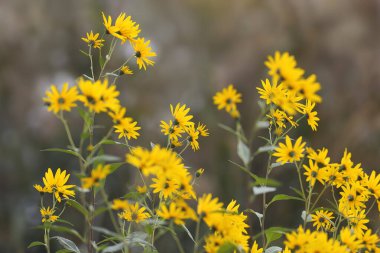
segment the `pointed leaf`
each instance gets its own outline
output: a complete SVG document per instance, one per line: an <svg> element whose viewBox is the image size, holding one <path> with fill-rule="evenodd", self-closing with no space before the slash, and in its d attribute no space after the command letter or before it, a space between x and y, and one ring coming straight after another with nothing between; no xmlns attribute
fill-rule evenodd
<svg viewBox="0 0 380 253"><path fill-rule="evenodd" d="M89 214L88 215L88 210L79 203L76 201L72 199L68 199L67 201L66 199L66 203L70 206L74 208L80 212L85 216L87 217Z"/></svg>
<svg viewBox="0 0 380 253"><path fill-rule="evenodd" d="M79 253L81 253L80 252L79 248L75 245L75 243L68 239L62 237L56 236L51 238L57 239L60 245L66 249L72 252Z"/></svg>
<svg viewBox="0 0 380 253"><path fill-rule="evenodd" d="M45 243L37 241L33 241L35 242L30 243L27 248L29 248L37 246L45 246Z"/></svg>
<svg viewBox="0 0 380 253"><path fill-rule="evenodd" d="M303 199L298 197L288 195L284 194L277 194L277 196L276 194L268 204L268 206L273 203L277 201L286 200L298 200L303 201Z"/></svg>
<svg viewBox="0 0 380 253"><path fill-rule="evenodd" d="M247 166L251 160L250 154L250 150L248 146L240 139L238 139L237 149L237 153L239 157L243 162L245 166Z"/></svg>

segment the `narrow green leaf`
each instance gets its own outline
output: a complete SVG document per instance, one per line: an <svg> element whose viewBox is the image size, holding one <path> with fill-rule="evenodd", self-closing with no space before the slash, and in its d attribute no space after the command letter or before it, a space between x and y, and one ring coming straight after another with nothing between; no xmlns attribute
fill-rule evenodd
<svg viewBox="0 0 380 253"><path fill-rule="evenodd" d="M117 238L121 238L120 237L118 234L107 229L102 227L93 226L93 228L92 226L93 230L104 234L106 235L113 236Z"/></svg>
<svg viewBox="0 0 380 253"><path fill-rule="evenodd" d="M35 242L30 243L27 248L29 248L37 246L45 246L45 243L37 241L33 241Z"/></svg>
<svg viewBox="0 0 380 253"><path fill-rule="evenodd" d="M55 252L58 253L68 253L72 252L72 251L65 249L61 249Z"/></svg>
<svg viewBox="0 0 380 253"><path fill-rule="evenodd" d="M101 54L100 52L99 57L99 63L101 70L103 68L104 64L104 59Z"/></svg>
<svg viewBox="0 0 380 253"><path fill-rule="evenodd" d="M197 243L193 237L191 233L185 225L182 225L182 226L190 238L194 243Z"/></svg>
<svg viewBox="0 0 380 253"><path fill-rule="evenodd" d="M237 149L237 153L239 157L243 162L245 166L247 166L251 160L250 154L250 150L248 146L240 139L238 139Z"/></svg>
<svg viewBox="0 0 380 253"><path fill-rule="evenodd" d="M108 207L100 207L96 209L95 210L93 214L94 218L95 217L103 213L108 210Z"/></svg>
<svg viewBox="0 0 380 253"><path fill-rule="evenodd" d="M277 196L276 194L268 204L268 206L273 203L277 201L288 200L296 200L303 201L303 199L298 197L288 195L284 194L277 194Z"/></svg>
<svg viewBox="0 0 380 253"><path fill-rule="evenodd" d="M79 203L76 201L72 199L68 199L67 201L66 199L66 203L70 206L74 208L80 212L86 217L89 215L88 210Z"/></svg>
<svg viewBox="0 0 380 253"><path fill-rule="evenodd" d="M124 243L122 242L111 246L109 246L103 249L102 253L111 253L121 251L124 247Z"/></svg>
<svg viewBox="0 0 380 253"><path fill-rule="evenodd" d="M222 246L221 245L217 251L217 253L232 253L236 251L237 250L238 250L237 246L235 244L228 242L226 244L225 242Z"/></svg>
<svg viewBox="0 0 380 253"><path fill-rule="evenodd" d="M264 186L277 187L281 186L281 182L278 181L273 179L268 178L268 179L261 177L256 176L255 178L255 182L252 183L251 186Z"/></svg>
<svg viewBox="0 0 380 253"><path fill-rule="evenodd" d="M276 191L276 188L275 187L261 186L257 186L259 187L254 186L253 189L253 194L257 196L257 195L261 195L262 194Z"/></svg>
<svg viewBox="0 0 380 253"><path fill-rule="evenodd" d="M111 164L110 165L110 173L112 173L124 164L126 163L113 163Z"/></svg>
<svg viewBox="0 0 380 253"><path fill-rule="evenodd" d="M72 150L57 148L51 148L42 150L41 151L47 152L45 151L49 152L60 152L72 155L78 157L82 159L82 157L79 153Z"/></svg>
<svg viewBox="0 0 380 253"><path fill-rule="evenodd" d="M264 253L277 253L282 251L282 248L277 246L273 246L268 248L267 248Z"/></svg>
<svg viewBox="0 0 380 253"><path fill-rule="evenodd" d="M94 157L90 159L87 163L87 167L88 166L94 163L111 162L115 162L120 161L120 158L116 156L108 155L100 155L95 157Z"/></svg>
<svg viewBox="0 0 380 253"><path fill-rule="evenodd" d="M89 54L88 53L83 51L84 50L80 50L81 53L88 57L89 57Z"/></svg>
<svg viewBox="0 0 380 253"><path fill-rule="evenodd" d="M51 237L57 240L61 246L68 250L72 252L79 253L81 253L80 252L79 248L75 245L75 243L68 239L62 237L57 236L53 237Z"/></svg>

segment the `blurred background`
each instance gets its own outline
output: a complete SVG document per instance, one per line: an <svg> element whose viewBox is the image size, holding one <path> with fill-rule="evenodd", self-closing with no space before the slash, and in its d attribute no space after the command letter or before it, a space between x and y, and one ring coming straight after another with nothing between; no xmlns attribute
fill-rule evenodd
<svg viewBox="0 0 380 253"><path fill-rule="evenodd" d="M148 147L150 142L159 143L164 141L158 129L160 120L169 118L169 103L183 102L190 106L196 119L205 123L211 132L210 138L201 140L199 153L190 151L185 154L186 164L194 168L205 168L206 172L198 182L198 193L211 192L225 201L235 198L246 208L247 190L242 182L246 176L226 160L237 160L235 139L216 125L220 122L233 127L233 122L227 114L216 110L212 103L214 93L232 82L243 95L242 114L244 128L248 129L258 114L256 86L266 77L265 58L277 50L288 51L296 57L299 66L305 69L307 75L315 73L322 86L323 103L317 108L321 119L318 132L314 133L302 125L297 130L316 148L328 147L333 160L339 161L346 146L353 154L353 160L367 169L380 171L380 1L313 0L309 1L295 0L284 1L270 0L261 1L249 0L174 0L152 1L147 0L101 1L2 0L0 4L0 224L0 252L23 252L31 241L42 240L42 232L32 228L40 223L39 208L39 195L31 186L40 182L47 167L77 169L76 160L70 156L39 151L51 147L64 147L68 144L63 128L57 118L46 110L42 102L44 91L53 83L59 85L67 81L72 85L77 77L89 71L89 61L79 50L87 50L86 44L80 40L88 31L103 32L101 11L116 17L122 10L132 16L142 29L141 35L152 41L153 48L157 52L156 65L140 72L133 65L136 75L119 78L122 103L127 107L130 115L137 119L142 128L142 137L132 144ZM269 225L293 226L300 219L292 213L300 208L295 205L277 204L271 208ZM109 190L112 197L119 197L133 180L130 169L125 168L110 180ZM287 184L283 188L287 190L294 180L293 170L285 167L274 172L272 176ZM131 54L126 48L116 51L113 68L119 65ZM252 166L255 173L262 173L262 156ZM78 118L74 115L70 119L75 136ZM162 243L157 246L170 252L176 250ZM116 149L110 151L124 157L124 151ZM27 252L42 252L41 247ZM262 209L258 203L253 209Z"/></svg>

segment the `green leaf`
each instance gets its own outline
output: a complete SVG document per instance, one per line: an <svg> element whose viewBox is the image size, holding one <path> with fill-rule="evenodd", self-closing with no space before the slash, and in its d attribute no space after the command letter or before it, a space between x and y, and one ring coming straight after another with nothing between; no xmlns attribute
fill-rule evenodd
<svg viewBox="0 0 380 253"><path fill-rule="evenodd" d="M68 239L62 237L56 236L55 237L51 237L53 238L57 240L58 240L59 244L63 247L71 252L80 253L80 252L79 248L75 245L75 243Z"/></svg>
<svg viewBox="0 0 380 253"><path fill-rule="evenodd" d="M103 68L104 64L104 59L101 54L100 52L99 57L99 63L101 70Z"/></svg>
<svg viewBox="0 0 380 253"><path fill-rule="evenodd" d="M255 196L260 195L262 194L276 191L277 188L275 187L261 186L257 186L259 187L254 186L253 189L253 193Z"/></svg>
<svg viewBox="0 0 380 253"><path fill-rule="evenodd" d="M86 165L88 166L94 163L112 162L114 162L120 161L120 158L116 156L108 155L101 155L94 157L89 160Z"/></svg>
<svg viewBox="0 0 380 253"><path fill-rule="evenodd" d="M41 151L47 152L45 151L49 152L60 152L72 155L80 158L83 159L81 155L79 153L72 150L57 148L51 148L42 150Z"/></svg>
<svg viewBox="0 0 380 253"><path fill-rule="evenodd" d="M251 186L262 186L277 187L281 186L281 182L278 181L273 179L268 178L268 179L261 177L256 176L254 179L255 179L255 182L252 183Z"/></svg>
<svg viewBox="0 0 380 253"><path fill-rule="evenodd" d="M243 162L245 166L247 166L251 160L250 154L250 150L248 146L239 138L238 140L237 149L237 153L239 157Z"/></svg>
<svg viewBox="0 0 380 253"><path fill-rule="evenodd" d="M118 234L107 229L102 227L93 226L92 229L95 231L102 233L106 235L113 236L119 238L121 238Z"/></svg>
<svg viewBox="0 0 380 253"><path fill-rule="evenodd" d="M127 144L120 142L115 141L113 140L107 139L105 140L104 141L103 139L102 144L107 145L120 145L127 146Z"/></svg>
<svg viewBox="0 0 380 253"><path fill-rule="evenodd" d="M256 154L262 153L265 152L272 151L276 149L276 146L264 145L266 146L263 146L259 148L258 149L255 153Z"/></svg>
<svg viewBox="0 0 380 253"><path fill-rule="evenodd" d="M191 233L185 225L182 225L182 226L190 238L194 243L197 243L194 239Z"/></svg>
<svg viewBox="0 0 380 253"><path fill-rule="evenodd" d="M288 200L296 200L303 201L303 199L298 197L288 195L284 194L278 194L274 196L271 201L267 204L268 206L273 203L277 201Z"/></svg>
<svg viewBox="0 0 380 253"><path fill-rule="evenodd" d="M58 253L68 253L72 252L72 251L65 249L61 249L55 252Z"/></svg>
<svg viewBox="0 0 380 253"><path fill-rule="evenodd" d="M122 242L111 246L109 246L103 249L102 253L109 253L121 251L124 247L124 243Z"/></svg>
<svg viewBox="0 0 380 253"><path fill-rule="evenodd" d="M27 248L29 248L37 246L45 246L45 243L37 241L33 241L35 242L30 243Z"/></svg>
<svg viewBox="0 0 380 253"><path fill-rule="evenodd" d="M221 245L217 251L217 253L232 253L236 251L237 250L238 250L237 246L235 244L228 242L226 244L225 242L222 246Z"/></svg>
<svg viewBox="0 0 380 253"><path fill-rule="evenodd" d="M124 164L126 164L122 162L120 163L116 163L110 164L110 173L112 173Z"/></svg>
<svg viewBox="0 0 380 253"><path fill-rule="evenodd" d="M289 231L291 231L290 229L282 227L272 227L267 229L264 231L266 238L267 242L267 246L268 245L272 242L282 237L282 235Z"/></svg>
<svg viewBox="0 0 380 253"><path fill-rule="evenodd" d="M86 217L88 217L89 214L87 209L81 205L81 204L76 201L72 199L68 199L67 201L66 199L66 203L70 206L74 208L84 215Z"/></svg>
<svg viewBox="0 0 380 253"><path fill-rule="evenodd" d="M103 213L108 210L108 207L100 207L96 209L95 210L93 214L94 218L95 217Z"/></svg>
<svg viewBox="0 0 380 253"><path fill-rule="evenodd" d="M65 227L64 226L56 225L52 225L48 223L43 224L45 225L40 225L35 227L36 229L40 229L43 230L47 228L47 225L49 229L54 231L59 232L70 234L75 236L79 239L84 242L84 238L74 229Z"/></svg>
<svg viewBox="0 0 380 253"><path fill-rule="evenodd" d="M282 248L277 246L273 246L268 248L267 248L264 253L277 253L282 251Z"/></svg>
<svg viewBox="0 0 380 253"><path fill-rule="evenodd" d="M83 51L84 50L79 50L81 53L88 57L89 57L89 54L88 53Z"/></svg>

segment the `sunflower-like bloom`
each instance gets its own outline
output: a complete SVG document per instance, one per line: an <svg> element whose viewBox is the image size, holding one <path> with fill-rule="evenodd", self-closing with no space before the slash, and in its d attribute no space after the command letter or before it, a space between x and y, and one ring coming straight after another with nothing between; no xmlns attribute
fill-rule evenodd
<svg viewBox="0 0 380 253"><path fill-rule="evenodd" d="M54 209L49 207L45 208L44 207L40 209L41 217L42 217L42 221L43 223L47 222L52 223L56 221L59 217L60 216L54 215L55 211Z"/></svg>
<svg viewBox="0 0 380 253"><path fill-rule="evenodd" d="M48 107L48 111L52 111L56 114L61 111L71 111L72 108L77 106L76 103L79 97L78 96L78 92L77 87L73 87L69 88L68 83L64 83L61 91L59 91L55 85L51 85L50 90L46 90L46 97L43 98L44 104Z"/></svg>
<svg viewBox="0 0 380 253"><path fill-rule="evenodd" d="M101 48L103 45L104 40L102 39L98 39L99 35L99 33L93 34L92 30L90 33L86 33L86 37L83 37L82 40L88 44L88 46L95 48Z"/></svg>
<svg viewBox="0 0 380 253"><path fill-rule="evenodd" d="M305 71L300 68L297 68L297 63L294 56L291 55L287 52L281 53L278 51L276 51L274 56L268 56L268 60L264 63L268 69L268 74L272 77L282 81L289 87L291 88L295 85L297 81L301 79Z"/></svg>
<svg viewBox="0 0 380 253"><path fill-rule="evenodd" d="M152 190L153 188L153 193L159 193L159 195L165 199L170 198L176 193L179 188L179 186L176 181L169 177L164 175L165 174L161 174L151 180L154 182L151 185Z"/></svg>
<svg viewBox="0 0 380 253"><path fill-rule="evenodd" d="M316 211L315 214L312 214L311 217L313 224L313 226L317 228L318 230L322 228L323 229L329 231L333 230L332 229L331 226L334 224L332 220L334 219L333 213L329 211L319 210L320 211Z"/></svg>
<svg viewBox="0 0 380 253"><path fill-rule="evenodd" d="M98 187L100 184L101 180L105 179L110 173L111 172L110 170L111 166L109 165L104 165L98 164L96 168L95 168L91 171L91 175L89 177L85 177L81 179L82 183L82 187L85 189L88 189L92 187Z"/></svg>
<svg viewBox="0 0 380 253"><path fill-rule="evenodd" d="M155 62L149 58L156 57L157 55L156 53L152 51L152 48L148 45L150 44L150 40L145 41L145 39L143 38L137 38L133 43L133 48L135 52L135 55L137 63L140 69L144 68L145 71L146 69L146 65L148 65L153 66Z"/></svg>
<svg viewBox="0 0 380 253"><path fill-rule="evenodd" d="M263 88L257 87L255 88L257 89L261 99L265 100L266 104L274 103L275 104L279 104L279 101L284 100L286 100L286 94L287 94L284 88L283 83L278 83L278 79L274 78L272 82L272 85L268 78L265 81L265 83L262 79L261 83Z"/></svg>
<svg viewBox="0 0 380 253"><path fill-rule="evenodd" d="M175 108L170 103L170 107L171 113L174 119L173 124L174 126L178 126L184 129L193 125L195 123L190 120L193 118L193 115L188 115L190 108L186 108L186 104L180 105L182 104L178 103Z"/></svg>
<svg viewBox="0 0 380 253"><path fill-rule="evenodd" d="M360 209L365 208L365 203L367 199L366 195L364 191L364 187L358 184L348 184L348 183L341 187L342 191L340 192L341 198L339 201L339 211L343 213L343 214L348 212L351 210Z"/></svg>
<svg viewBox="0 0 380 253"><path fill-rule="evenodd" d="M309 100L314 103L320 103L322 102L322 98L317 94L315 93L317 92L321 89L321 85L316 81L316 75L312 74L308 78L299 80L296 84L294 88L294 89L299 95L304 97L304 99Z"/></svg>
<svg viewBox="0 0 380 253"><path fill-rule="evenodd" d="M186 131L188 135L188 141L190 144L193 150L195 151L199 150L199 143L198 141L200 132L196 129L195 129L194 125L191 126L186 128Z"/></svg>
<svg viewBox="0 0 380 253"><path fill-rule="evenodd" d="M178 125L174 125L171 119L168 124L164 121L161 121L160 128L161 126L161 131L165 136L169 136L171 142L176 141L178 141L178 138L181 138L183 133L185 132L183 128Z"/></svg>
<svg viewBox="0 0 380 253"><path fill-rule="evenodd" d="M239 113L237 108L237 104L242 102L241 93L237 92L237 91L231 83L227 88L223 88L221 92L217 92L213 98L215 106L216 105L217 105L217 109L220 110L225 109L227 113L229 113L232 117L237 118L238 118L240 114Z"/></svg>
<svg viewBox="0 0 380 253"><path fill-rule="evenodd" d="M133 71L126 65L125 65L121 67L119 73L120 76L125 74L126 75L132 75L133 73Z"/></svg>
<svg viewBox="0 0 380 253"><path fill-rule="evenodd" d="M308 125L313 129L311 130L316 131L317 129L319 119L320 120L318 116L317 118L317 112L312 110L315 108L315 103L313 103L309 100L307 100L307 102L304 108L304 112L302 113L307 115L307 119Z"/></svg>
<svg viewBox="0 0 380 253"><path fill-rule="evenodd" d="M134 22L131 17L132 16L127 16L126 13L120 13L116 20L114 25L112 25L112 18L111 16L107 16L103 13L102 12L103 19L103 23L106 29L106 32L119 39L124 43L128 40L131 42L134 42L136 37L138 36L141 30L139 29L139 25Z"/></svg>
<svg viewBox="0 0 380 253"><path fill-rule="evenodd" d="M128 205L126 209L120 215L119 213L119 217L128 221L131 222L139 223L151 217L151 215L147 212L145 207L140 207L139 203L134 203L136 204L132 204Z"/></svg>
<svg viewBox="0 0 380 253"><path fill-rule="evenodd" d="M223 203L219 202L219 198L212 198L212 194L204 194L198 201L197 212L200 217L204 219L205 223L209 226L212 225L214 220L212 216L218 216L219 219L222 211L223 213Z"/></svg>
<svg viewBox="0 0 380 253"><path fill-rule="evenodd" d="M128 208L130 204L127 200L118 199L114 199L112 203L111 209L112 208L114 210L124 210Z"/></svg>
<svg viewBox="0 0 380 253"><path fill-rule="evenodd" d="M80 78L78 84L80 90L82 94L79 97L79 98L89 110L98 113L107 111L107 107L102 98L104 90L104 86L102 84L100 80L93 82L89 80L85 80L82 78Z"/></svg>
<svg viewBox="0 0 380 253"><path fill-rule="evenodd" d="M309 166L308 166L304 164L303 166L305 170L304 174L306 177L306 181L310 183L311 186L314 186L316 181L318 180L321 184L324 184L327 179L326 175L326 171L322 169L319 169L317 163L310 159L309 160Z"/></svg>
<svg viewBox="0 0 380 253"><path fill-rule="evenodd" d="M125 118L125 116L127 109L124 107L120 106L116 108L111 109L113 110L108 111L108 114L111 118L115 124L120 124L123 118Z"/></svg>
<svg viewBox="0 0 380 253"><path fill-rule="evenodd" d="M362 244L360 240L358 240L356 233L353 233L349 227L346 227L340 230L340 240L344 245L348 247L348 249L352 252L357 252L361 247L362 249Z"/></svg>
<svg viewBox="0 0 380 253"><path fill-rule="evenodd" d="M307 144L304 142L302 142L302 136L298 138L294 144L295 145L293 145L289 136L287 134L286 138L285 143L279 143L279 147L275 148L275 153L272 155L278 157L276 161L281 163L284 164L288 162L292 163L298 161L303 157L304 157L304 146Z"/></svg>
<svg viewBox="0 0 380 253"><path fill-rule="evenodd" d="M173 220L175 224L180 225L184 225L185 223L185 213L183 212L181 207L177 205L176 204L175 202L171 202L169 206L163 205L160 206L160 209L157 210L157 215L162 218L166 220Z"/></svg>
<svg viewBox="0 0 380 253"><path fill-rule="evenodd" d="M119 133L118 139L119 138L127 138L129 141L131 138L136 139L140 135L137 131L141 129L141 127L137 126L137 122L135 121L133 121L133 119L129 117L128 117L121 119L121 120L118 124L114 125L115 131L115 133Z"/></svg>
<svg viewBox="0 0 380 253"><path fill-rule="evenodd" d="M37 185L33 186L39 191L43 190L44 192L53 193L55 198L58 202L61 202L61 196L65 198L73 197L75 196L75 192L69 188L72 188L76 185L66 185L67 182L70 176L70 174L66 174L66 170L62 171L59 167L54 175L51 169L49 168L47 172L45 172L45 176L43 178L44 187Z"/></svg>

